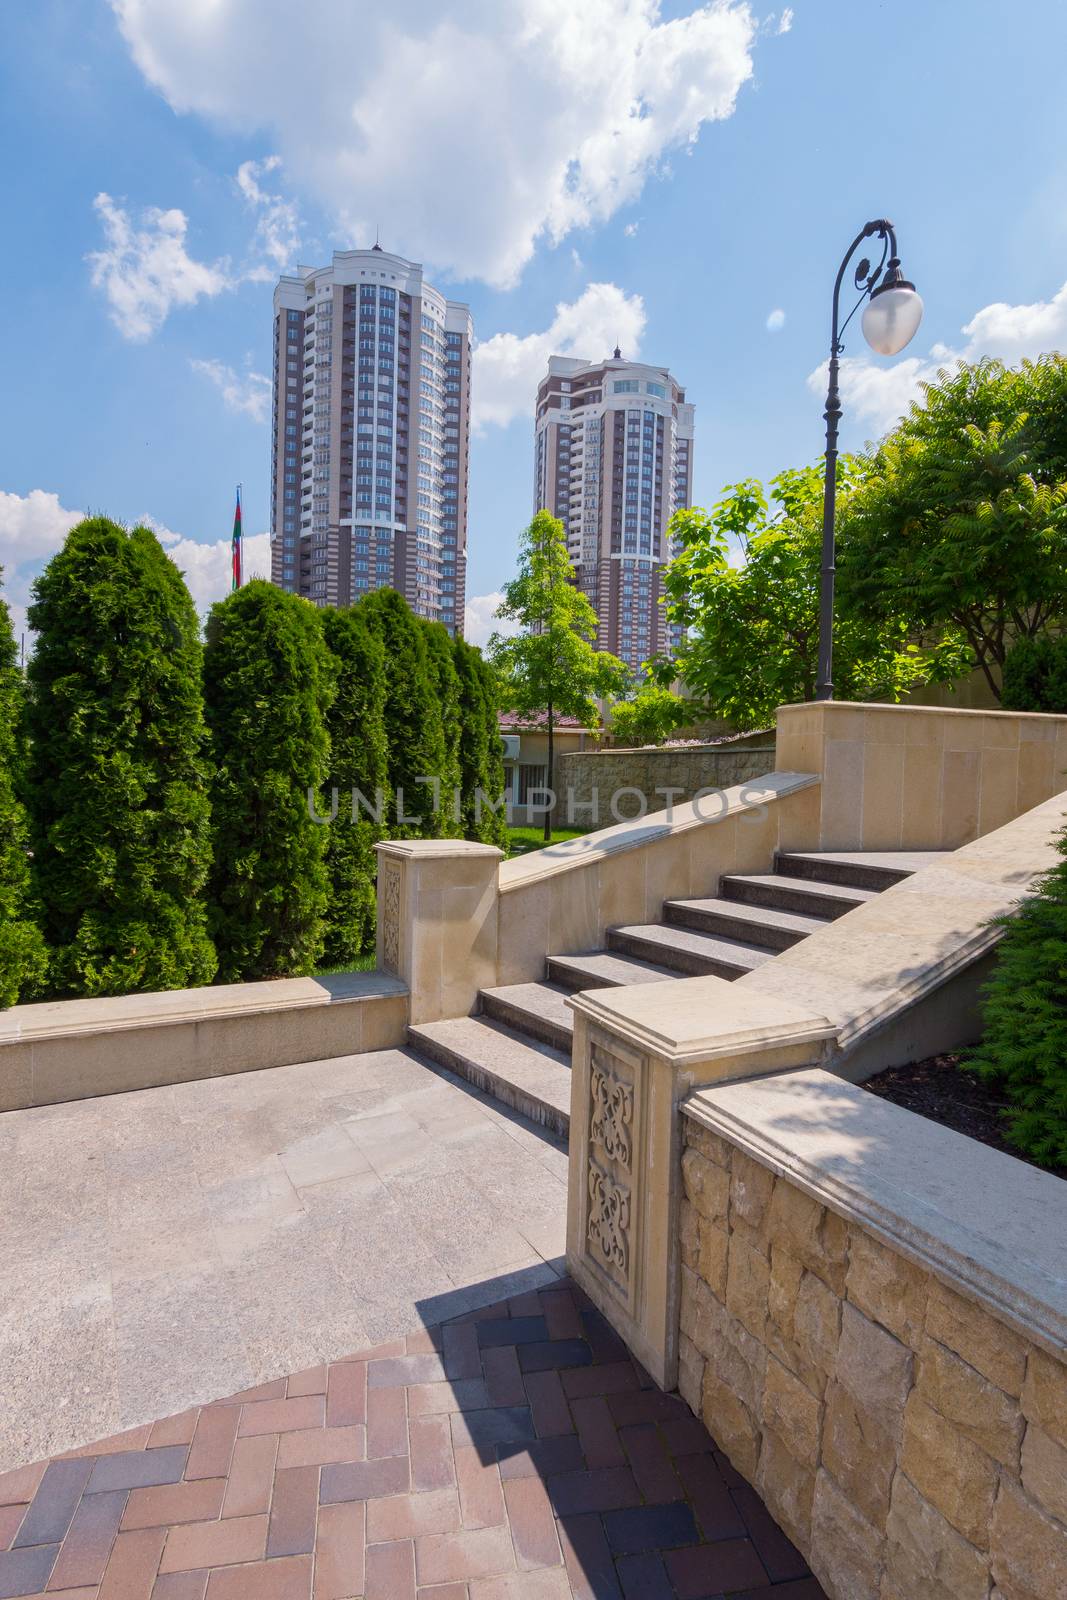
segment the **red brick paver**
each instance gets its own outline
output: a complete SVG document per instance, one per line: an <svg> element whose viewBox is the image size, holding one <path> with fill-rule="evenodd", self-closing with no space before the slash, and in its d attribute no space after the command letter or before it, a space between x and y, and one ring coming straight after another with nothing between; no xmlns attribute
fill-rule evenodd
<svg viewBox="0 0 1067 1600"><path fill-rule="evenodd" d="M326 1367L313 1368L0 1477L0 1600L508 1600L814 1600L826 1600L803 1560L678 1396L661 1394L578 1290L562 1281Z"/></svg>

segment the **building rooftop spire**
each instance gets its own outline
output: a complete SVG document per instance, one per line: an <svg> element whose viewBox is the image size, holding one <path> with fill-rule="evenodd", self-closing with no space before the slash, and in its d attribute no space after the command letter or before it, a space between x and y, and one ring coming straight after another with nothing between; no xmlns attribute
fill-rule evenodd
<svg viewBox="0 0 1067 1600"><path fill-rule="evenodd" d="M617 343L613 352L613 360L622 360L620 347Z"/></svg>

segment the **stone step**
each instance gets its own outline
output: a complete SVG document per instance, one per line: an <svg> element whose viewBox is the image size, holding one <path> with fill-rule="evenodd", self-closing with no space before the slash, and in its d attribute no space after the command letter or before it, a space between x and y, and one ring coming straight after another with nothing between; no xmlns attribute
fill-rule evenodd
<svg viewBox="0 0 1067 1600"><path fill-rule="evenodd" d="M876 891L782 876L775 874L734 874L725 876L720 881L720 894L726 899L764 908L824 919L836 919L875 897Z"/></svg>
<svg viewBox="0 0 1067 1600"><path fill-rule="evenodd" d="M469 1082L498 1101L566 1140L569 1132L571 1076L569 1058L557 1050L524 1037L505 1026L483 1017L465 1017L408 1026L408 1041L418 1053Z"/></svg>
<svg viewBox="0 0 1067 1600"><path fill-rule="evenodd" d="M874 891L883 890L943 858L946 852L932 851L897 851L875 852L848 851L844 852L778 852L775 861L776 872L786 876Z"/></svg>
<svg viewBox="0 0 1067 1600"><path fill-rule="evenodd" d="M667 901L664 906L664 920L673 926L680 926L765 947L777 952L792 946L827 924L827 919L721 898Z"/></svg>
<svg viewBox="0 0 1067 1600"><path fill-rule="evenodd" d="M573 1034L573 1016L566 1004L568 990L549 982L529 982L484 989L478 993L481 1013L563 1052L569 1056Z"/></svg>
<svg viewBox="0 0 1067 1600"><path fill-rule="evenodd" d="M584 990L676 979L677 973L655 964L609 951L597 951L584 954L549 956L546 965L546 974L549 980L574 992Z"/></svg>
<svg viewBox="0 0 1067 1600"><path fill-rule="evenodd" d="M619 927L608 930L608 944L610 949L653 961L680 974L693 975L713 974L730 980L753 970L774 956L773 950L729 938L719 938L683 927L650 924Z"/></svg>

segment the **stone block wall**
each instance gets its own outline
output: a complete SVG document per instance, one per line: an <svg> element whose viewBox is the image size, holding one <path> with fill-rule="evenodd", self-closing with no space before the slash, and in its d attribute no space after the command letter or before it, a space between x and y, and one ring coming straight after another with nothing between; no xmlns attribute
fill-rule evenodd
<svg viewBox="0 0 1067 1600"><path fill-rule="evenodd" d="M755 1485L834 1600L1055 1600L1067 1592L1067 1351L1055 1356L1001 1321L976 1297L960 1294L919 1265L706 1128L685 1116L681 1237L680 1390L738 1470Z"/></svg>
<svg viewBox="0 0 1067 1600"><path fill-rule="evenodd" d="M557 767L555 822L566 826L569 813L578 825L605 826L640 815L638 795L646 797L645 811L652 814L666 809L665 789L675 791L670 802L674 808L692 799L702 789L725 789L763 776L776 769L774 732L746 736L723 744L572 752L559 757ZM612 811L612 797L619 793L617 813ZM595 816L590 808L596 795L599 813ZM573 809L568 813L570 796Z"/></svg>

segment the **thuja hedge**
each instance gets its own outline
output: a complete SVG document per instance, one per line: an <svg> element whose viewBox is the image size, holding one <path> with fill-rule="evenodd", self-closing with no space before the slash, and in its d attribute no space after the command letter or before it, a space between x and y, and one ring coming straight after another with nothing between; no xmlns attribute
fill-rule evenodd
<svg viewBox="0 0 1067 1600"><path fill-rule="evenodd" d="M128 530L101 516L80 522L36 583L28 620L37 637L27 674L29 750L26 793L32 863L32 894L50 956L50 992L94 996L208 983L216 971L204 893L212 849L201 681L202 653L197 615L181 576L152 531L142 526Z"/></svg>
<svg viewBox="0 0 1067 1600"><path fill-rule="evenodd" d="M504 787L495 674L476 649L415 616L399 593L383 589L343 612L324 609L256 580L212 608L202 647L195 610L182 578L152 532L93 517L78 525L37 583L30 618L38 640L25 681L16 664L9 619L0 605L0 1006L38 996L98 995L303 974L368 958L375 948L375 842L389 836L465 837L503 844L504 812L475 802L475 791L499 799Z"/></svg>

